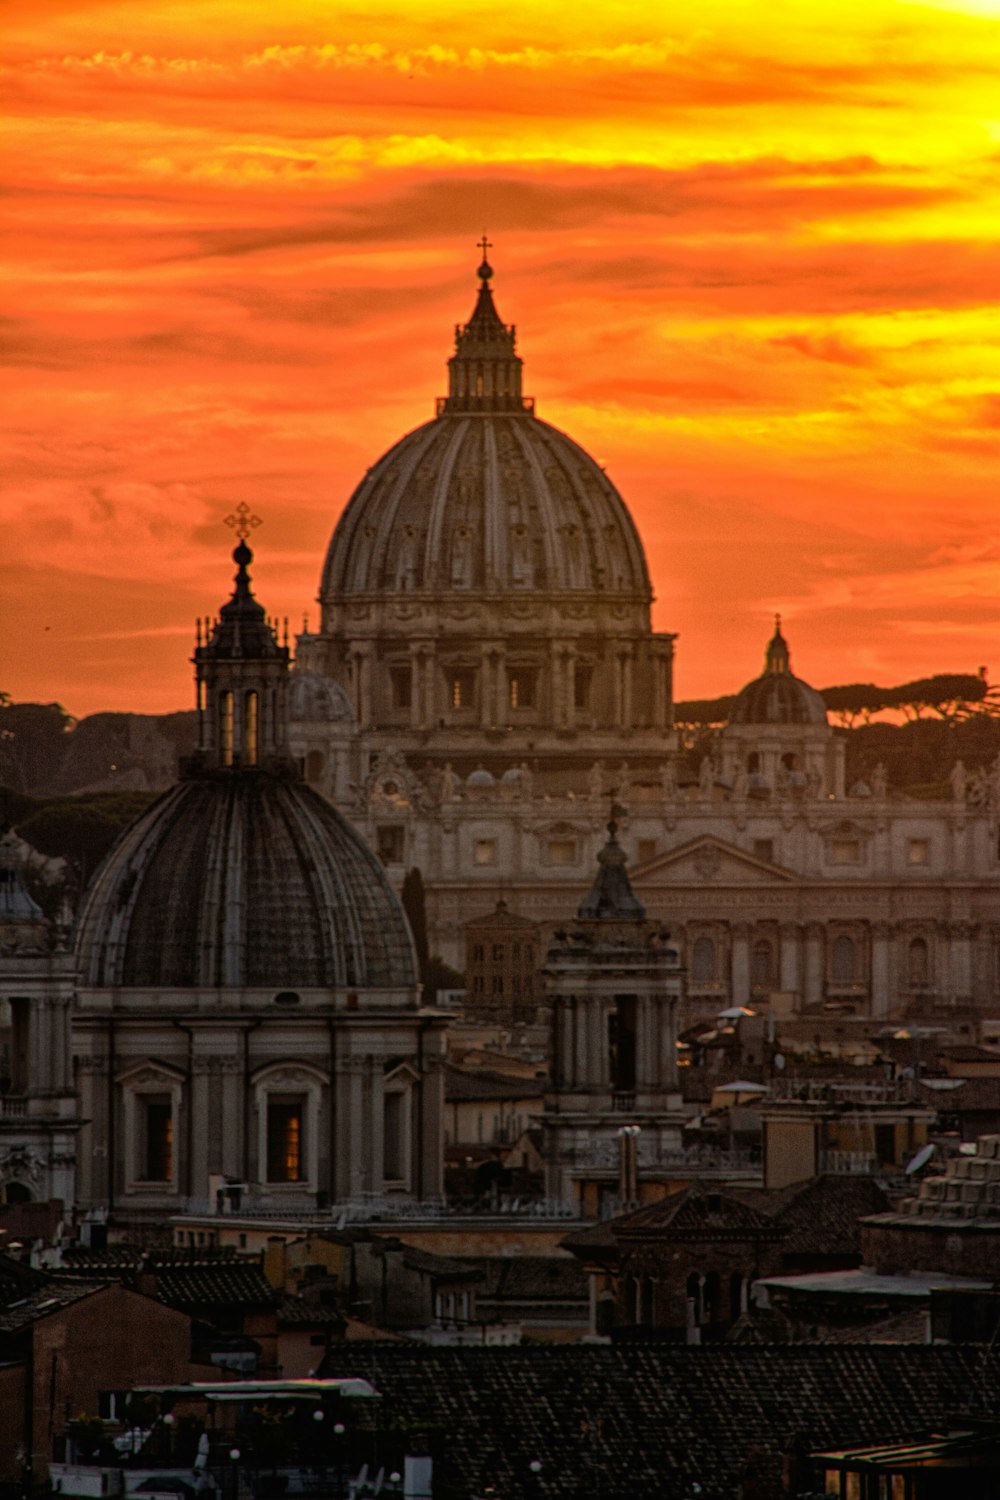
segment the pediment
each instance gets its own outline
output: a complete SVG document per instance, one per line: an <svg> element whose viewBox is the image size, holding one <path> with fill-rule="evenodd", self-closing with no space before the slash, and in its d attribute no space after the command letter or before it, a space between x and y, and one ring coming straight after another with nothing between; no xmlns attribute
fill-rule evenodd
<svg viewBox="0 0 1000 1500"><path fill-rule="evenodd" d="M726 885L732 884L757 885L794 882L798 875L787 868L757 856L712 835L703 835L664 852L632 872L642 885L655 884Z"/></svg>

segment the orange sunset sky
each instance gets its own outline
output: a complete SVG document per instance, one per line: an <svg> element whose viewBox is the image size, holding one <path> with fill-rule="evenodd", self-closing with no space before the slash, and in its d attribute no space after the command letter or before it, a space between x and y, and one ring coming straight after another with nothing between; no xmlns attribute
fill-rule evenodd
<svg viewBox="0 0 1000 1500"><path fill-rule="evenodd" d="M270 611L316 622L315 593L328 536L356 481L392 440L433 414L456 324L473 309L477 237L489 229L499 312L517 324L526 384L540 411L604 462L636 517L651 561L657 627L679 631L678 697L725 693L757 673L773 610L785 616L795 669L818 686L861 679L893 683L938 670L1000 669L998 645L1000 393L1000 4L788 3L507 0L501 5L399 0L391 9L305 0L5 0L3 30L6 333L3 531L4 689L20 700L61 700L71 712L189 708L194 617L221 604L232 572L223 517L245 499L266 521L254 537L256 590Z"/></svg>

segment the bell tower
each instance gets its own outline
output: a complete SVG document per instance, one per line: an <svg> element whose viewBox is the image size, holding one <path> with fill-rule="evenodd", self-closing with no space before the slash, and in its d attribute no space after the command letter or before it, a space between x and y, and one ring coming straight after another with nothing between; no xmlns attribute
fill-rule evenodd
<svg viewBox="0 0 1000 1500"><path fill-rule="evenodd" d="M621 1154L624 1128L632 1162L628 1198L636 1199L643 1166L680 1147L683 1114L677 1080L675 1014L683 989L679 956L661 923L650 918L632 889L614 817L608 825L609 839L598 855L598 874L570 929L557 932L545 966L546 990L553 1012L553 1085L542 1116L547 1196L573 1203L585 1215L599 1214L605 1197L622 1197Z"/></svg>

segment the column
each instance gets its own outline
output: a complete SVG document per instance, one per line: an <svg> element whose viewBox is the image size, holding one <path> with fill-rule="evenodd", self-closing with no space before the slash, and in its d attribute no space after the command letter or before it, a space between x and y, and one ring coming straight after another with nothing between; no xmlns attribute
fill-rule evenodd
<svg viewBox="0 0 1000 1500"><path fill-rule="evenodd" d="M804 1002L807 1006L821 1003L824 995L824 943L825 931L823 925L817 922L811 922L806 925L805 948Z"/></svg>
<svg viewBox="0 0 1000 1500"><path fill-rule="evenodd" d="M790 922L780 924L780 987L782 991L795 994L800 994L800 928L798 923Z"/></svg>
<svg viewBox="0 0 1000 1500"><path fill-rule="evenodd" d="M968 921L960 920L949 923L949 980L948 989L949 997L967 999L971 993L972 926Z"/></svg>
<svg viewBox="0 0 1000 1500"><path fill-rule="evenodd" d="M750 996L750 973L749 924L741 922L732 924L730 929L731 941L731 1004L736 1005L748 1005Z"/></svg>
<svg viewBox="0 0 1000 1500"><path fill-rule="evenodd" d="M422 720L421 727L433 727L438 717L438 688L436 655L433 643L427 646L424 654Z"/></svg>
<svg viewBox="0 0 1000 1500"><path fill-rule="evenodd" d="M410 728L417 730L424 728L426 723L422 699L423 659L423 647L411 645L409 662L410 666Z"/></svg>
<svg viewBox="0 0 1000 1500"><path fill-rule="evenodd" d="M483 648L481 654L480 677L480 728L487 730L492 727L495 708L495 701L493 695L493 676L491 668L491 654L488 648Z"/></svg>
<svg viewBox="0 0 1000 1500"><path fill-rule="evenodd" d="M896 997L891 993L890 960L893 929L888 922L874 922L871 928L871 964L870 1007L872 1016L878 1018L885 1017L893 1011Z"/></svg>
<svg viewBox="0 0 1000 1500"><path fill-rule="evenodd" d="M494 686L494 711L493 726L503 728L509 725L511 717L509 695L509 683L505 652L501 649L495 653L494 660L495 681Z"/></svg>
<svg viewBox="0 0 1000 1500"><path fill-rule="evenodd" d="M623 711L621 725L622 729L631 730L634 726L634 696L633 689L634 667L634 648L629 647L623 654L622 661L623 687Z"/></svg>
<svg viewBox="0 0 1000 1500"><path fill-rule="evenodd" d="M607 1031L605 1002L602 997L596 997L587 1002L587 1065L586 1082L589 1089L597 1092L604 1087L607 1075L607 1052L606 1039Z"/></svg>

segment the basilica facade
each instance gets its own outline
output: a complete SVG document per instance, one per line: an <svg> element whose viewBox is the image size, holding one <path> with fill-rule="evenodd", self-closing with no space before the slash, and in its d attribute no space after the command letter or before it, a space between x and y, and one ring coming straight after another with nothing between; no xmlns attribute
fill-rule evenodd
<svg viewBox="0 0 1000 1500"><path fill-rule="evenodd" d="M686 1018L781 993L792 1011L817 1006L874 1016L1000 1003L999 794L973 799L959 770L948 800L920 801L893 793L879 772L869 784L846 784L843 748L818 693L792 671L790 647L779 625L766 647L763 671L746 684L696 779L685 774L672 722L673 637L651 627L652 590L640 537L623 500L603 470L573 440L544 421L524 391L514 328L503 323L494 304L491 267L483 261L473 314L457 331L445 395L432 419L405 436L369 468L336 525L321 576L321 628L298 638L288 741L309 782L344 811L381 858L396 885L416 866L427 890L430 948L461 969L464 924L503 900L551 933L575 910L587 888L613 798L633 881L652 918L669 925L687 975Z"/></svg>

